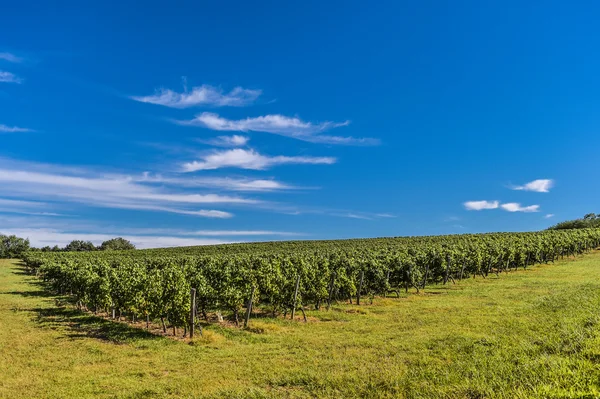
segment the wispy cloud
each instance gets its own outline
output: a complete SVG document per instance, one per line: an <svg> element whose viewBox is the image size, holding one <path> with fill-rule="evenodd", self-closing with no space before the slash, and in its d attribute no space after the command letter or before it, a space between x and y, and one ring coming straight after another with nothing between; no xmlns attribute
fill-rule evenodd
<svg viewBox="0 0 600 399"><path fill-rule="evenodd" d="M525 213L534 212L538 212L539 210L539 205L534 205L522 207L520 203L505 203L501 205L501 208L509 212L527 212Z"/></svg>
<svg viewBox="0 0 600 399"><path fill-rule="evenodd" d="M499 206L499 201L489 201L484 200L480 201L468 201L463 204L466 210L474 210L478 211L480 210L497 209Z"/></svg>
<svg viewBox="0 0 600 399"><path fill-rule="evenodd" d="M230 167L255 170L264 170L276 165L289 164L332 164L336 162L336 158L330 157L290 156L270 156L262 155L252 149L248 150L244 149L231 149L233 150L217 151L201 157L201 161L195 161L183 164L183 170L186 172L192 172L202 170L211 170Z"/></svg>
<svg viewBox="0 0 600 399"><path fill-rule="evenodd" d="M250 131L270 133L314 143L348 145L375 145L379 144L379 140L372 138L364 138L344 137L327 135L321 134L328 130L349 125L350 121L338 122L329 122L313 123L304 121L297 117L289 117L276 114L249 118L238 120L232 120L224 118L215 113L207 112L203 112L191 120L180 120L175 122L181 125L196 126L218 131L248 132Z"/></svg>
<svg viewBox="0 0 600 399"><path fill-rule="evenodd" d="M22 83L23 80L11 72L5 71L0 70L0 82L9 83L14 83L18 84Z"/></svg>
<svg viewBox="0 0 600 399"><path fill-rule="evenodd" d="M130 176L95 176L87 173L68 171L53 171L46 166L46 171L40 171L40 166L20 164L21 168L10 168L0 162L0 183L6 193L10 193L10 197L29 200L38 199L60 201L77 202L92 206L165 212L216 218L227 218L233 216L231 213L212 209L194 209L193 207L210 204L231 205L257 205L262 201L236 196L232 196L209 193L200 194L187 191L171 190L166 190L162 187L156 187L138 182Z"/></svg>
<svg viewBox="0 0 600 399"><path fill-rule="evenodd" d="M134 178L136 182L163 184L164 185L172 185L182 187L193 187L214 188L229 191L239 191L256 192L269 191L303 189L307 188L294 186L271 179L255 179L243 177L191 177L187 176L184 178L174 176L152 175L148 173L144 173L141 177Z"/></svg>
<svg viewBox="0 0 600 399"><path fill-rule="evenodd" d="M510 187L514 190L532 191L534 192L547 193L554 185L554 181L551 179L539 179L527 183L520 186L516 186Z"/></svg>
<svg viewBox="0 0 600 399"><path fill-rule="evenodd" d="M336 214L333 216L337 216L355 219L368 220L373 220L373 218L368 216L354 213L346 213L342 214Z"/></svg>
<svg viewBox="0 0 600 399"><path fill-rule="evenodd" d="M224 147L241 147L246 145L250 139L249 137L238 135L234 135L230 136L219 136L215 138L207 140L203 140L199 139L197 141L201 143L208 144L213 146Z"/></svg>
<svg viewBox="0 0 600 399"><path fill-rule="evenodd" d="M379 213L375 214L375 216L383 218L396 218L397 216L392 214L386 213Z"/></svg>
<svg viewBox="0 0 600 399"><path fill-rule="evenodd" d="M158 89L154 94L146 96L131 96L130 98L136 101L164 106L174 108L187 108L201 106L211 106L220 107L227 106L238 107L247 105L252 103L262 94L262 90L254 90L237 87L226 94L222 89L208 85L203 85L198 87L194 87L191 91L185 90L179 93L169 89Z"/></svg>
<svg viewBox="0 0 600 399"><path fill-rule="evenodd" d="M2 60L14 63L19 63L23 61L23 59L14 55L14 54L6 52L0 52L0 60Z"/></svg>
<svg viewBox="0 0 600 399"><path fill-rule="evenodd" d="M552 218L556 215L553 214L547 214L543 217L547 219Z"/></svg>
<svg viewBox="0 0 600 399"><path fill-rule="evenodd" d="M445 222L455 222L461 220L461 218L456 216L449 216L444 219Z"/></svg>
<svg viewBox="0 0 600 399"><path fill-rule="evenodd" d="M345 209L326 208L316 207L306 207L290 206L275 204L269 204L270 208L273 210L283 214L295 216L302 215L316 215L329 216L353 219L366 220L378 220L386 218L394 218L398 216L388 213L378 213Z"/></svg>
<svg viewBox="0 0 600 399"><path fill-rule="evenodd" d="M232 242L231 237L235 237L235 242L243 242L261 240L265 237L269 238L306 236L308 234L291 231L281 231L265 229L245 230L239 229L235 230L211 229L200 230L156 227L133 227L129 225L116 224L99 221L83 220L79 218L65 219L59 219L45 215L26 216L8 215L0 212L0 234L13 233L19 232L19 236L28 237L34 240L49 239L42 245L64 245L74 239L91 239L94 243L98 244L107 239L119 236L133 237L140 242L152 243L149 245L143 245L137 247L150 247L172 246L168 243L176 242L180 245L200 245ZM61 234L57 236L51 236L55 233ZM48 204L37 203L43 206ZM147 225L147 220L142 223ZM192 242L188 240L197 240Z"/></svg>
<svg viewBox="0 0 600 399"><path fill-rule="evenodd" d="M46 203L42 202L35 201L17 200L12 199L0 198L0 212L4 212L26 214L41 212L47 205Z"/></svg>
<svg viewBox="0 0 600 399"><path fill-rule="evenodd" d="M9 126L2 124L0 124L0 133L6 133L25 132L32 132L33 130L31 129L13 126Z"/></svg>

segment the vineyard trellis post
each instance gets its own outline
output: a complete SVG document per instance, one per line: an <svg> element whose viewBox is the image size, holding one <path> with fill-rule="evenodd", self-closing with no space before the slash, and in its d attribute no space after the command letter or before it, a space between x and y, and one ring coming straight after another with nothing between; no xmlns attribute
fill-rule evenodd
<svg viewBox="0 0 600 399"><path fill-rule="evenodd" d="M329 310L331 305L333 295L334 287L335 280L336 274L334 271L331 276L331 280L329 290L328 297L327 310Z"/></svg>
<svg viewBox="0 0 600 399"><path fill-rule="evenodd" d="M298 275L296 281L294 294L293 298L293 302L291 314L291 319L294 320L297 303L297 297L299 288L300 280L300 275Z"/></svg>
<svg viewBox="0 0 600 399"><path fill-rule="evenodd" d="M361 270L360 274L360 278L359 285L357 292L357 297L356 302L357 300L357 305L360 305L360 298L363 284L364 278L364 271Z"/></svg>
<svg viewBox="0 0 600 399"><path fill-rule="evenodd" d="M190 293L190 327L189 325L190 331L190 338L192 339L194 338L195 324L195 319L196 297L196 290L195 288L191 288Z"/></svg>
<svg viewBox="0 0 600 399"><path fill-rule="evenodd" d="M249 300L248 300L246 312L244 323L244 328L248 327L249 320L251 315L254 297L255 291L255 286L253 286L251 292Z"/></svg>

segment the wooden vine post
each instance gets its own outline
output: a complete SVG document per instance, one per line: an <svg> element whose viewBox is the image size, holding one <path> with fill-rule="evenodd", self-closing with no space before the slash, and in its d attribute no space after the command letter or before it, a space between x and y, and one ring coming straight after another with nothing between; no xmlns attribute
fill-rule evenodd
<svg viewBox="0 0 600 399"><path fill-rule="evenodd" d="M294 320L297 303L297 298L299 287L300 281L300 277L299 274L296 280L295 290L293 298L293 304L291 314L291 319Z"/></svg>
<svg viewBox="0 0 600 399"><path fill-rule="evenodd" d="M329 289L327 306L327 310L329 310L331 305L332 299L333 298L334 286L336 274L337 273L333 272L331 278L330 286Z"/></svg>
<svg viewBox="0 0 600 399"><path fill-rule="evenodd" d="M451 263L450 255L447 255L446 258L446 267L443 284L445 284L448 282Z"/></svg>
<svg viewBox="0 0 600 399"><path fill-rule="evenodd" d="M190 338L194 338L195 324L195 320L196 298L196 290L195 288L191 288L190 295L190 327L189 325L190 333Z"/></svg>
<svg viewBox="0 0 600 399"><path fill-rule="evenodd" d="M356 302L357 300L357 305L360 305L360 297L362 289L364 277L364 271L362 271L360 272L360 276L359 287L357 293L357 297Z"/></svg>
<svg viewBox="0 0 600 399"><path fill-rule="evenodd" d="M246 312L244 323L244 328L247 328L251 314L252 310L253 302L255 292L255 288L253 285L251 292L249 300L248 300Z"/></svg>

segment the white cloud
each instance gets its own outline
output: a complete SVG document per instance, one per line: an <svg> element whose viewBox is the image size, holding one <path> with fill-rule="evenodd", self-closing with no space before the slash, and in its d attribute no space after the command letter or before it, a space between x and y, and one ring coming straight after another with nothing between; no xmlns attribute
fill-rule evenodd
<svg viewBox="0 0 600 399"><path fill-rule="evenodd" d="M57 213L49 212L44 211L49 205L44 202L33 201L17 200L2 198L0 198L0 213L11 213L28 215L49 216L63 216Z"/></svg>
<svg viewBox="0 0 600 399"><path fill-rule="evenodd" d="M373 220L373 218L368 216L354 213L344 213L346 214L341 214L335 215L333 216L337 216L355 219L368 220Z"/></svg>
<svg viewBox="0 0 600 399"><path fill-rule="evenodd" d="M371 138L360 138L333 136L320 134L328 130L349 125L350 121L340 122L324 122L315 124L310 122L303 121L297 117L289 117L281 115L268 115L238 120L232 120L221 117L217 114L209 112L205 112L198 115L193 120L179 121L175 122L182 125L197 126L207 128L212 130L221 131L246 132L250 131L263 132L285 136L308 142L327 144L354 145L374 145L379 144L379 140Z"/></svg>
<svg viewBox="0 0 600 399"><path fill-rule="evenodd" d="M14 55L14 54L6 52L0 52L0 60L4 60L9 62L18 63L22 62L23 59Z"/></svg>
<svg viewBox="0 0 600 399"><path fill-rule="evenodd" d="M215 210L188 210L177 208L140 203L133 203L133 204L121 202L98 202L91 204L97 206L122 209L157 211L185 215L198 216L210 218L220 218L220 219L233 217L233 214L227 212Z"/></svg>
<svg viewBox="0 0 600 399"><path fill-rule="evenodd" d="M539 205L534 205L523 207L522 207L520 203L505 203L501 205L501 208L507 211L512 212L538 212L539 210Z"/></svg>
<svg viewBox="0 0 600 399"><path fill-rule="evenodd" d="M305 213L309 213L324 214L329 216L333 216L347 218L365 220L372 220L380 218L395 218L396 216L391 214L383 213L354 212L352 211L339 213L338 211L315 211L307 210L302 212L298 212L297 214Z"/></svg>
<svg viewBox="0 0 600 399"><path fill-rule="evenodd" d="M230 136L219 136L215 138L208 140L198 140L199 142L215 146L224 147L240 147L244 146L248 143L249 139L248 137L239 135L234 135Z"/></svg>
<svg viewBox="0 0 600 399"><path fill-rule="evenodd" d="M236 87L228 93L224 93L222 89L208 85L203 85L198 87L194 87L191 91L186 90L182 93L178 93L168 89L159 89L153 95L145 96L132 96L130 98L136 101L160 105L173 108L187 108L199 106L232 106L237 107L247 105L253 102L262 94L262 90L253 90Z"/></svg>
<svg viewBox="0 0 600 399"><path fill-rule="evenodd" d="M43 202L30 201L20 200L14 200L10 199L0 198L0 206L9 207L33 207L37 208L46 206L47 204Z"/></svg>
<svg viewBox="0 0 600 399"><path fill-rule="evenodd" d="M174 228L148 227L131 227L112 223L87 221L79 218L60 219L48 217L50 215L22 216L8 215L0 213L0 235L5 231L32 229L39 231L45 231L68 232L74 234L91 232L109 237L124 236L149 236L172 237L243 237L243 241L248 241L249 237L272 236L303 236L308 234L298 232L263 230L190 230ZM46 204L37 203L41 206Z"/></svg>
<svg viewBox="0 0 600 399"><path fill-rule="evenodd" d="M480 210L497 209L499 206L499 201L487 201L484 200L480 201L468 201L463 204L466 210L474 210L478 211Z"/></svg>
<svg viewBox="0 0 600 399"><path fill-rule="evenodd" d="M396 218L397 216L392 214L386 213L379 213L374 215L377 217L386 218Z"/></svg>
<svg viewBox="0 0 600 399"><path fill-rule="evenodd" d="M146 183L153 183L170 185L174 185L182 187L201 187L223 189L221 190L256 192L299 189L301 187L292 186L275 180L269 179L236 178L232 177L198 177L194 178L190 177L183 178L168 176L157 175L153 176L148 173L144 173L141 178L136 178L135 181Z"/></svg>
<svg viewBox="0 0 600 399"><path fill-rule="evenodd" d="M155 187L138 182L128 176L92 176L88 173L78 170L52 170L51 166L44 165L46 171L40 171L41 165L17 163L16 167L7 167L3 165L0 158L0 183L6 196L21 199L38 199L58 201L76 202L94 206L114 208L156 211L216 218L225 218L233 216L231 213L212 209L193 209L198 205L216 204L225 205L258 205L261 201L243 197L206 193L200 194L188 191L174 190L167 190L163 187Z"/></svg>
<svg viewBox="0 0 600 399"><path fill-rule="evenodd" d="M10 72L0 70L0 82L11 83L15 83L19 84L22 83L22 79Z"/></svg>
<svg viewBox="0 0 600 399"><path fill-rule="evenodd" d="M2 124L0 124L0 133L5 133L24 132L30 132L34 131L32 129L17 127L13 127Z"/></svg>
<svg viewBox="0 0 600 399"><path fill-rule="evenodd" d="M257 203L258 201L249 199L213 194L167 193L131 182L131 178L122 176L112 177L90 177L72 176L16 170L0 169L0 182L7 183L12 183L17 191L21 185L35 184L37 186L47 186L62 187L62 191L56 195L87 198L91 195L97 195L99 191L107 198L118 198L140 200L152 200L169 203L203 204L210 203ZM81 189L79 191L69 189Z"/></svg>
<svg viewBox="0 0 600 399"><path fill-rule="evenodd" d="M513 186L512 189L515 190L520 190L538 192L544 193L548 192L554 185L554 181L551 179L538 179L525 184L521 186Z"/></svg>
<svg viewBox="0 0 600 399"><path fill-rule="evenodd" d="M262 155L252 149L248 150L242 149L231 149L233 150L217 151L204 156L201 161L195 161L183 164L183 171L190 172L204 170L212 170L221 168L232 167L255 170L264 170L276 165L287 164L332 164L336 162L336 158L330 157L291 156L268 156Z"/></svg>
<svg viewBox="0 0 600 399"><path fill-rule="evenodd" d="M543 217L547 219L554 217L556 215L552 214L547 214Z"/></svg>

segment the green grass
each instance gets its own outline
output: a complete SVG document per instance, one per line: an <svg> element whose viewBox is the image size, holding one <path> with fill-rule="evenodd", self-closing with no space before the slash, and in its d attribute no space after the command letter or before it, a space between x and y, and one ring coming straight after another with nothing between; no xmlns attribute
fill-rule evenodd
<svg viewBox="0 0 600 399"><path fill-rule="evenodd" d="M329 311L308 311L309 323L278 319L254 319L249 331L213 325L205 329L205 336L191 344L148 334L144 331L77 312L74 308L58 306L56 297L47 293L36 279L23 273L17 262L0 261L0 398L298 398L595 398L600 396L600 252L578 258L484 279L479 277L453 285L428 288L425 294L414 294L398 299L376 299L372 305L339 305Z"/></svg>

